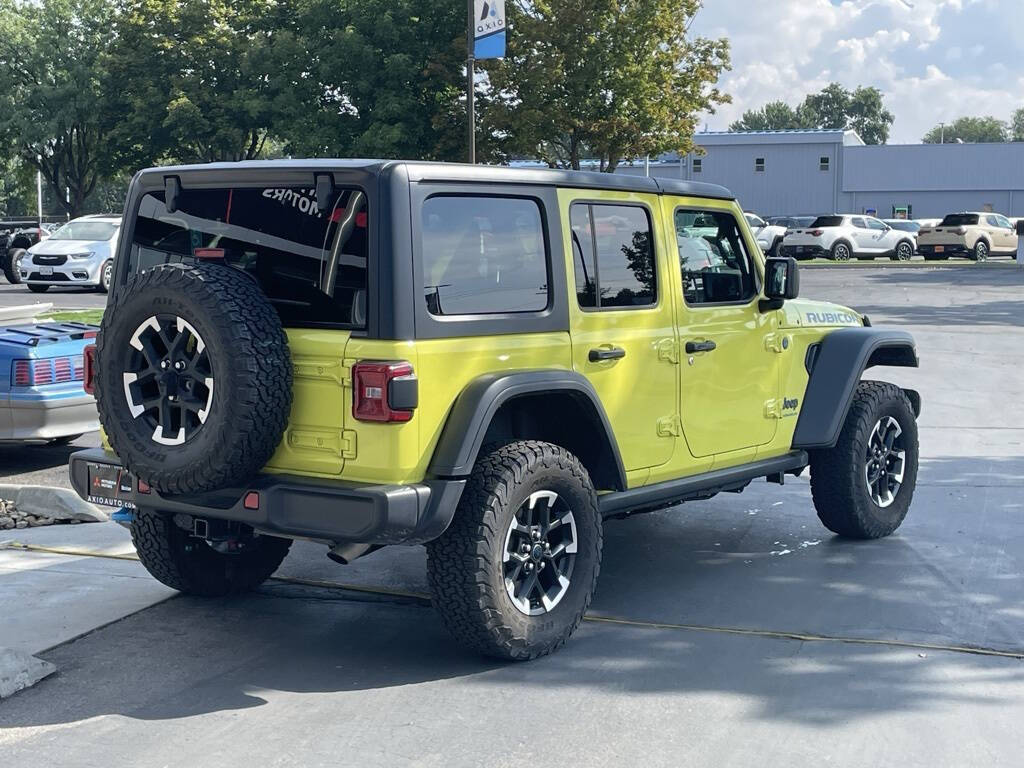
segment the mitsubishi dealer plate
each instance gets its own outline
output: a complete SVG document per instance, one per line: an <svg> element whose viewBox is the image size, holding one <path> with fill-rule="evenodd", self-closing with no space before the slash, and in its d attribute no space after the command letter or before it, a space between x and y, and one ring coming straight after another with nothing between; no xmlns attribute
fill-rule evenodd
<svg viewBox="0 0 1024 768"><path fill-rule="evenodd" d="M46 276L53 276L53 266L41 266L39 269L41 275Z"/></svg>
<svg viewBox="0 0 1024 768"><path fill-rule="evenodd" d="M88 501L92 503L121 508L134 509L135 505L130 499L133 488L133 479L131 475L120 467L103 464L87 463L89 488Z"/></svg>

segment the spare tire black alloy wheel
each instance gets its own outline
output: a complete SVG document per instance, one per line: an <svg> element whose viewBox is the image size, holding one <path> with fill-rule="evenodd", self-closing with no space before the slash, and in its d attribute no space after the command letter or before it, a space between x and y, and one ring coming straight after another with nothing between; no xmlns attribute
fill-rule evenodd
<svg viewBox="0 0 1024 768"><path fill-rule="evenodd" d="M576 557L578 540L575 518L565 501L553 491L541 490L531 494L512 518L505 537L504 556L504 579L508 596L519 611L530 616L542 615L555 608L569 588Z"/></svg>
<svg viewBox="0 0 1024 768"><path fill-rule="evenodd" d="M148 431L152 427L152 440L163 445L181 445L196 434L206 422L213 404L215 378L205 342L192 325L180 316L156 315L147 319L136 329L128 343L135 351L128 356L127 370L123 372L124 391L129 411L134 419L142 419Z"/></svg>

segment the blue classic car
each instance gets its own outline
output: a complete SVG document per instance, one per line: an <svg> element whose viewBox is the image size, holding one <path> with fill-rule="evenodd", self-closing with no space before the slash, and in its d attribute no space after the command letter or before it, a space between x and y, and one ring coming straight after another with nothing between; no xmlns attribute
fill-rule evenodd
<svg viewBox="0 0 1024 768"><path fill-rule="evenodd" d="M84 373L83 348L96 337L97 327L81 323L62 323L30 322L22 324L0 325L0 442L15 441L69 442L82 434L99 428L95 400L83 389Z"/></svg>

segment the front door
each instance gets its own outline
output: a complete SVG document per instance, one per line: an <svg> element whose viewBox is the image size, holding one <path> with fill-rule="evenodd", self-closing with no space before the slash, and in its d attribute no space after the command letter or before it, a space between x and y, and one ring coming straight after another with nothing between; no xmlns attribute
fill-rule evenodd
<svg viewBox="0 0 1024 768"><path fill-rule="evenodd" d="M672 456L678 431L677 365L673 362L675 345L674 309L668 285L665 245L655 237L654 218L658 203L657 196L561 190L562 210L568 209L566 252L572 254L574 275L570 313L574 369L584 374L595 388L608 417L627 473L665 464Z"/></svg>
<svg viewBox="0 0 1024 768"><path fill-rule="evenodd" d="M701 210L718 224L714 236L693 237L686 226L696 209L685 200L665 197L666 217L675 222L680 262L683 301L680 306L681 386L681 419L685 440L694 457L724 454L765 444L774 438L782 404L777 400L780 383L779 375L780 341L775 337L776 313L759 311L759 279L753 256L755 245L745 237L733 209Z"/></svg>

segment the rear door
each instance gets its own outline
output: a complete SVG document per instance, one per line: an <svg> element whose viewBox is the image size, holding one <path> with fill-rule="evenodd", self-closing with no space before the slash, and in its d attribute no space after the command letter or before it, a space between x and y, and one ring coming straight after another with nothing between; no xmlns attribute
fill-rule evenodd
<svg viewBox="0 0 1024 768"><path fill-rule="evenodd" d="M769 443L775 435L777 423L775 411L779 389L779 353L773 350L776 312L762 313L758 307L760 279L755 262L754 245L745 237L736 212L724 204L715 208L708 202L665 196L663 200L665 218L677 223L682 294L679 316L680 343L681 423L688 449L695 457L720 456ZM696 212L716 222L715 234L701 239L711 256L692 257L692 238L686 237L685 223Z"/></svg>
<svg viewBox="0 0 1024 768"><path fill-rule="evenodd" d="M665 464L672 456L678 435L676 332L671 291L667 290L666 244L654 234L659 199L654 195L563 190L559 193L573 266L570 288L570 320L573 368L586 376L596 390L610 420L627 473Z"/></svg>

